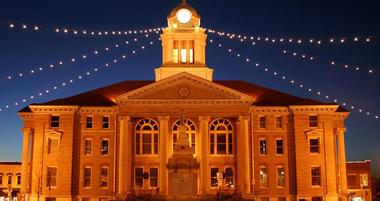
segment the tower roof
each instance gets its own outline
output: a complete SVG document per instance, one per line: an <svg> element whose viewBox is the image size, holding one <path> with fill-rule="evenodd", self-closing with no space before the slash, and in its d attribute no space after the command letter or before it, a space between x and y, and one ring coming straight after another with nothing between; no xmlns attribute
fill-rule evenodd
<svg viewBox="0 0 380 201"><path fill-rule="evenodd" d="M189 4L185 1L184 1L178 5L172 9L172 10L168 16L168 18L170 18L176 16L177 11L183 8L189 9L193 16L194 16L198 18L200 18L200 17L195 9Z"/></svg>

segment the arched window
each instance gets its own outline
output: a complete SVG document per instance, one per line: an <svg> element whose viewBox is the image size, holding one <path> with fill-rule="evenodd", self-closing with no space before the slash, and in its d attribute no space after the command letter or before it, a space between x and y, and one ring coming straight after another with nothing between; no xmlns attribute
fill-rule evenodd
<svg viewBox="0 0 380 201"><path fill-rule="evenodd" d="M229 155L233 154L233 130L231 122L226 119L215 119L210 125L210 154L214 154Z"/></svg>
<svg viewBox="0 0 380 201"><path fill-rule="evenodd" d="M159 128L157 122L151 119L143 119L138 122L137 122L135 130L135 151L136 155L153 155L151 154L157 155L158 153L158 130Z"/></svg>
<svg viewBox="0 0 380 201"><path fill-rule="evenodd" d="M189 140L189 142L192 148L193 154L195 154L195 143L196 139L195 135L196 131L195 130L196 128L194 122L189 119L185 119L184 122L184 124L186 128L186 133ZM174 123L173 128L173 149L174 149L176 145L177 139L179 132L180 120L178 120Z"/></svg>

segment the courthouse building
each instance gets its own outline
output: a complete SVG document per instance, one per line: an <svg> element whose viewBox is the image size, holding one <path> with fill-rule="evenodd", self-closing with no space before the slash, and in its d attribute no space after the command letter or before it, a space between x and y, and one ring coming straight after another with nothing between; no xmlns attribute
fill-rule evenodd
<svg viewBox="0 0 380 201"><path fill-rule="evenodd" d="M184 2L173 9L167 18L168 26L162 32L162 65L154 69L155 81L126 81L70 97L37 104L32 104L18 112L24 123L23 133L22 178L21 192L25 199L36 200L63 201L76 200L91 201L115 199L143 193L157 194L167 198L180 194L192 196L213 195L220 191L233 193L240 192L244 198L266 201L335 201L347 199L347 189L345 147L344 137L345 129L344 120L349 115L345 109L334 103L326 103L298 97L243 81L213 80L213 69L207 66L205 49L207 36L204 29L200 27L200 16L194 8ZM179 149L177 142L185 131L188 141L188 146L181 141ZM187 153L187 146L191 147L190 157Z"/></svg>

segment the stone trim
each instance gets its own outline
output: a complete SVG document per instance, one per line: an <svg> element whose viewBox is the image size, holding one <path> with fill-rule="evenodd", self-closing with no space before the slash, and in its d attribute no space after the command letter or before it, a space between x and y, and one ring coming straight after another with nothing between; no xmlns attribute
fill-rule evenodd
<svg viewBox="0 0 380 201"><path fill-rule="evenodd" d="M339 105L313 105L311 106L289 106L289 108L292 113L299 114L317 113L334 113L338 109Z"/></svg>
<svg viewBox="0 0 380 201"><path fill-rule="evenodd" d="M44 113L57 113L64 114L64 113L68 114L72 114L78 111L79 106L55 106L57 105L41 106L32 105L30 106L29 106L33 113L43 114Z"/></svg>

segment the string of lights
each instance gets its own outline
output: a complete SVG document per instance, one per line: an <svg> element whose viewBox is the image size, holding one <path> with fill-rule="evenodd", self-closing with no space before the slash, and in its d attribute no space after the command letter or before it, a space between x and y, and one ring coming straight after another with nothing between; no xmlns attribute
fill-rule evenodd
<svg viewBox="0 0 380 201"><path fill-rule="evenodd" d="M305 90L311 94L315 94L322 98L326 99L327 100L331 100L336 103L340 104L343 106L348 108L352 111L356 111L360 113L362 113L369 117L376 118L374 119L379 119L379 115L376 115L372 112L370 112L354 105L347 103L349 102L339 100L336 98L332 96L327 95L321 92L321 91L311 87L308 87L301 82L290 78L286 75L283 73L278 72L273 69L269 67L266 67L263 65L254 61L253 59L249 57L245 57L236 51L230 48L225 48L226 52L231 55L235 56L239 59L243 60L245 63L249 64L253 64L256 68L268 73L274 77L275 78L283 80L287 82L292 86ZM221 42L216 45L219 48L224 48L224 46ZM211 39L209 40L210 44L215 44L215 42Z"/></svg>
<svg viewBox="0 0 380 201"><path fill-rule="evenodd" d="M355 65L351 65L344 63L337 62L336 59L330 59L332 60L327 63L329 64L327 65L340 67L346 70L352 70L356 71L365 72L368 74L378 74L376 73L375 72L374 68L366 68L359 66ZM300 59L314 61L316 60L316 57L305 54L302 53L289 51L284 49L283 51L282 49L283 54L295 57Z"/></svg>
<svg viewBox="0 0 380 201"><path fill-rule="evenodd" d="M332 59L326 63L331 66L335 66L340 67L345 70L352 70L360 72L364 72L368 74L376 74L374 68L370 67L364 67L356 65L351 65L346 63L340 62L339 63L336 59ZM284 54L298 58L305 60L314 61L316 61L316 57L311 55L309 55L302 53L291 51L289 51L285 49L283 49L282 52ZM243 42L251 43L254 47L256 44L256 43L240 37L240 41ZM229 37L226 39L233 40L236 38L234 37ZM219 34L216 35L220 37L221 38L223 38L223 35Z"/></svg>
<svg viewBox="0 0 380 201"><path fill-rule="evenodd" d="M38 25L32 25L24 23L17 23L9 22L7 27L11 30L17 30L32 31L37 32L45 30L46 31L50 31L56 33L60 33L66 35L71 35L92 36L123 36L127 35L153 33L153 32L158 34L162 30L165 28L159 27L150 28L142 29L138 29L122 30L124 31L119 30L103 31L90 30L82 28L68 28L62 27L48 28L44 28Z"/></svg>
<svg viewBox="0 0 380 201"><path fill-rule="evenodd" d="M2 112L13 107L21 106L21 104L26 104L24 103L30 102L37 99L39 97L45 96L54 92L62 88L64 88L70 85L73 85L79 81L86 78L89 78L97 73L101 72L102 70L106 70L108 69L117 63L121 62L122 60L126 60L130 55L134 55L140 51L146 50L148 46L152 46L155 44L152 40L147 44L143 45L138 49L134 49L120 56L113 59L109 62L101 66L93 68L74 77L66 81L64 81L57 83L57 84L47 88L27 97L22 98L18 101L16 101L12 104L9 104L2 107L0 107L0 112ZM127 55L130 54L129 56Z"/></svg>
<svg viewBox="0 0 380 201"><path fill-rule="evenodd" d="M113 50L126 45L130 44L130 40L126 40L126 41L119 43L114 44L101 49L97 49L81 55L76 57L73 57L69 59L65 60L58 60L57 62L53 63L47 65L34 68L32 68L24 72L20 72L11 74L8 74L4 80L13 80L23 78L29 75L29 76L39 74L37 73L42 72L48 70L52 70L56 68L58 66L62 66L65 64L70 64L78 62L80 60L85 60L89 58L91 56L95 56L105 52L110 52ZM131 39L132 42L137 42L138 38L136 36L135 38ZM152 35L147 34L143 34L143 37L148 38Z"/></svg>
<svg viewBox="0 0 380 201"><path fill-rule="evenodd" d="M357 44L363 44L374 43L376 38L375 36L364 36L342 37L331 37L327 39L309 38L289 37L291 38L285 37L265 37L248 35L228 32L221 31L217 31L213 29L207 29L207 32L213 34L231 39L239 40L242 42L246 40L250 41L254 44L258 42L269 43L283 43L300 44L298 45L305 44L309 44L319 46L323 44L338 44L340 45L348 43Z"/></svg>

